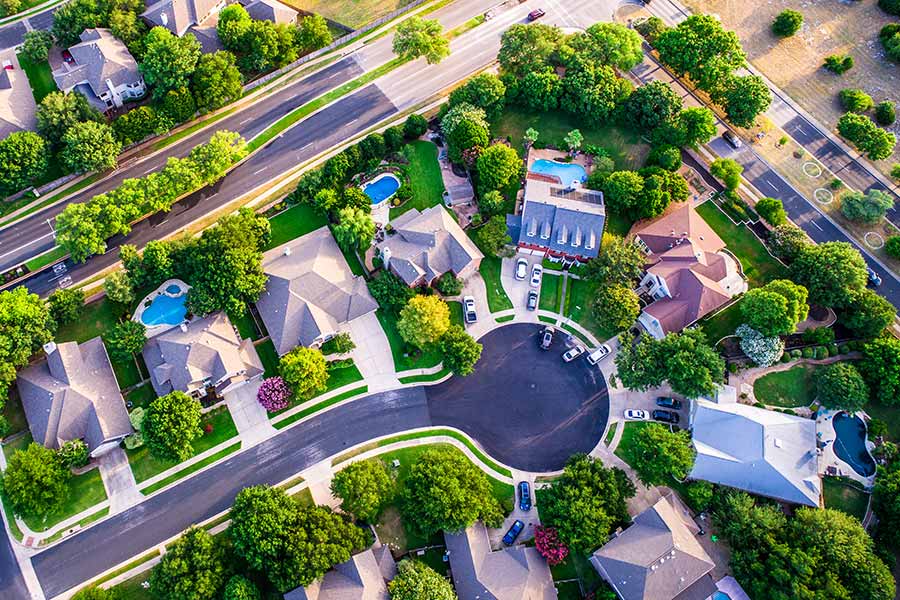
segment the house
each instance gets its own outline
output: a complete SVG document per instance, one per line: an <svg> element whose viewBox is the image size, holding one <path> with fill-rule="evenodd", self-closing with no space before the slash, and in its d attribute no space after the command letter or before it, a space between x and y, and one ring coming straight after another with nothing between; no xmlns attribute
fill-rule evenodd
<svg viewBox="0 0 900 600"><path fill-rule="evenodd" d="M508 230L520 249L535 254L553 257L568 261L586 261L597 256L600 248L606 217L602 192L579 187L565 187L550 176L529 172L526 177L523 207L520 214L508 221Z"/></svg>
<svg viewBox="0 0 900 600"><path fill-rule="evenodd" d="M268 278L265 290L257 302L256 306L279 355L283 355L297 346L317 346L337 334L341 328L353 320L375 311L379 307L368 291L365 279L353 275L341 251L327 227L322 228L270 250L263 255L263 269Z"/></svg>
<svg viewBox="0 0 900 600"><path fill-rule="evenodd" d="M296 23L299 12L277 0L242 0L241 2L251 18L254 20L265 20L277 23L284 23L292 25Z"/></svg>
<svg viewBox="0 0 900 600"><path fill-rule="evenodd" d="M0 138L4 138L11 133L22 130L34 130L36 126L36 103L29 83L25 73L21 68L15 51L11 49L0 52Z"/></svg>
<svg viewBox="0 0 900 600"><path fill-rule="evenodd" d="M479 268L483 255L465 233L450 213L438 205L423 210L411 209L391 222L394 232L375 246L387 268L397 275L409 286L429 285L448 271L459 278L467 277Z"/></svg>
<svg viewBox="0 0 900 600"><path fill-rule="evenodd" d="M387 546L379 545L353 556L347 561L337 565L320 579L305 587L300 587L285 594L283 600L389 600L387 582L393 579L397 572L396 564Z"/></svg>
<svg viewBox="0 0 900 600"><path fill-rule="evenodd" d="M240 340L228 317L222 312L217 312L173 328L150 339L145 346L142 353L149 372L152 385L158 396L178 390L199 398L206 393L208 388L214 388L215 393L221 396L246 382L256 380L262 376L264 369L252 341L248 339Z"/></svg>
<svg viewBox="0 0 900 600"><path fill-rule="evenodd" d="M17 386L33 439L48 448L57 449L65 442L77 439L84 440L93 458L119 446L120 441L133 432L129 416L105 347L99 336L80 344L75 342L49 343L44 347L47 359L21 370L17 376Z"/></svg>
<svg viewBox="0 0 900 600"><path fill-rule="evenodd" d="M81 93L102 110L122 106L127 99L143 97L146 91L145 83L137 64L125 45L111 34L108 29L86 29L81 35L81 42L69 48L61 67L51 73L59 91L68 92L75 90Z"/></svg>
<svg viewBox="0 0 900 600"><path fill-rule="evenodd" d="M725 244L689 203L679 203L672 206L660 217L635 224L629 236L648 255L645 274L636 291L652 300L637 319L651 336L659 340L671 332L678 332L728 303L733 296L746 291L747 285L736 259L725 251Z"/></svg>
<svg viewBox="0 0 900 600"><path fill-rule="evenodd" d="M160 0L149 4L141 16L150 26L163 26L179 37L185 34L191 26L200 25L211 16L219 12L226 4L226 0Z"/></svg>
<svg viewBox="0 0 900 600"><path fill-rule="evenodd" d="M693 443L697 454L694 466L688 477L744 490L750 493L796 504L820 506L821 482L818 467L816 421L738 403L733 396L719 394L716 402L700 399L692 402L690 420L693 431Z"/></svg>
<svg viewBox="0 0 900 600"><path fill-rule="evenodd" d="M486 527L480 521L458 533L443 533L449 557L452 577L459 600L556 600L557 594L548 564L535 548L519 545L492 552Z"/></svg>
<svg viewBox="0 0 900 600"><path fill-rule="evenodd" d="M716 588L710 573L716 565L697 540L699 529L686 506L673 494L669 493L634 518L631 526L619 533L592 554L590 561L601 577L606 580L622 600L704 600L715 594Z"/></svg>

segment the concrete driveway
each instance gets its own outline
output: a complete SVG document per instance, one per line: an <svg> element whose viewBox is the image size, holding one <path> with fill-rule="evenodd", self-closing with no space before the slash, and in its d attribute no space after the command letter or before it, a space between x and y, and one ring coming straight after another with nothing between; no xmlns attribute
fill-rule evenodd
<svg viewBox="0 0 900 600"><path fill-rule="evenodd" d="M542 257L518 253L511 258L503 258L501 268L501 283L512 303L516 314L516 321L525 321L538 322L538 315L537 310L531 311L527 310L527 298L530 290L535 290L540 296L540 287L535 288L530 286L531 271L533 266L542 262ZM527 271L525 280L516 280L515 275L515 265L520 258L524 258L528 263Z"/></svg>
<svg viewBox="0 0 900 600"><path fill-rule="evenodd" d="M668 385L643 392L627 390L617 391L611 395L610 408L610 420L624 420L624 411L628 409L637 409L644 410L650 413L654 410L663 408L656 405L656 397L672 397L682 401L682 409L675 411L679 416L678 426L682 428L688 428L690 402L681 396L672 393Z"/></svg>
<svg viewBox="0 0 900 600"><path fill-rule="evenodd" d="M386 385L392 383L397 383L393 358L389 342L374 312L362 316L349 322L348 327L350 335L356 347L351 354L358 369L370 386L370 392L372 388L372 383Z"/></svg>

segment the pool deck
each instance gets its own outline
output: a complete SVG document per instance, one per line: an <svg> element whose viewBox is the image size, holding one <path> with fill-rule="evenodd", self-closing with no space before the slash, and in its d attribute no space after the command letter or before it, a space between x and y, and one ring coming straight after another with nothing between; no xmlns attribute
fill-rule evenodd
<svg viewBox="0 0 900 600"><path fill-rule="evenodd" d="M588 175L593 171L592 157L580 151L569 163L563 161L569 154L563 151L548 149L537 149L532 147L528 152L527 161L527 170L531 171L532 164L537 160L546 160L560 162L564 164L575 164L580 165L584 168Z"/></svg>
<svg viewBox="0 0 900 600"><path fill-rule="evenodd" d="M143 324L141 318L144 312L156 297L164 295L174 298L187 294L191 287L179 279L169 279L164 282L153 291L143 298L135 310L132 320ZM158 324L160 325L146 326L146 336L148 339L161 334L180 324ZM171 293L166 289L171 286L177 286L181 292L177 294Z"/></svg>
<svg viewBox="0 0 900 600"><path fill-rule="evenodd" d="M829 475L827 471L829 467L835 467L838 476L845 476L870 488L874 485L875 475L867 477L861 475L849 464L836 455L834 448L834 441L837 436L832 420L834 416L844 411L821 409L817 415L816 428L818 439L826 443L819 456L819 475ZM875 444L867 438L866 446L870 454ZM859 418L863 418L862 413L855 413Z"/></svg>

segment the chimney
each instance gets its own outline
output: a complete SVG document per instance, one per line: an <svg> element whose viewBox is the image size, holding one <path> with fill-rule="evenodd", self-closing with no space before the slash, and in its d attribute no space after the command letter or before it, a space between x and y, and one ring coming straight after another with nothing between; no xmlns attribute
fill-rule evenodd
<svg viewBox="0 0 900 600"><path fill-rule="evenodd" d="M389 269L390 265L391 256L391 251L389 247L385 246L381 252L382 259L385 269Z"/></svg>
<svg viewBox="0 0 900 600"><path fill-rule="evenodd" d="M57 345L53 340L43 345L43 349L48 356L54 353L57 349Z"/></svg>

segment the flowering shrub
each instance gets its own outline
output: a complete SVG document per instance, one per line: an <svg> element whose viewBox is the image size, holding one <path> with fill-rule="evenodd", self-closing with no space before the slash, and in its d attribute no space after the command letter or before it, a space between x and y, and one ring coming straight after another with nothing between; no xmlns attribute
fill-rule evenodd
<svg viewBox="0 0 900 600"><path fill-rule="evenodd" d="M766 367L771 365L778 361L784 351L784 342L778 337L767 337L743 323L734 333L741 338L740 346L745 355L759 366Z"/></svg>
<svg viewBox="0 0 900 600"><path fill-rule="evenodd" d="M263 381L258 391L257 398L261 405L269 412L274 412L288 407L291 399L292 393L290 388L282 377L276 376Z"/></svg>
<svg viewBox="0 0 900 600"><path fill-rule="evenodd" d="M550 566L557 565L564 561L569 552L568 547L560 540L556 529L550 527L536 526L535 531L535 544L538 551L547 561Z"/></svg>

